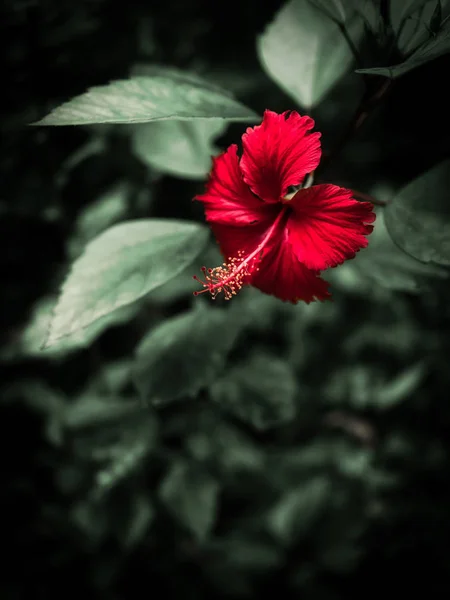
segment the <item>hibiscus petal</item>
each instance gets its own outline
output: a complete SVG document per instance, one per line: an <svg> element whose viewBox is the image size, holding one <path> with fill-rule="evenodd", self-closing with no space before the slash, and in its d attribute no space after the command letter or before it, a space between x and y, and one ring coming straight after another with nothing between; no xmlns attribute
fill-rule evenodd
<svg viewBox="0 0 450 600"><path fill-rule="evenodd" d="M204 203L207 222L236 226L245 226L273 219L274 207L266 204L252 194L248 186L244 183L240 169L236 144L232 144L223 154L213 159L213 166L205 193L194 197Z"/></svg>
<svg viewBox="0 0 450 600"><path fill-rule="evenodd" d="M351 191L331 184L322 184L299 190L293 198L287 202L293 209L288 221L287 226L289 240L298 259L308 268L320 271L330 267L334 267L355 256L356 252L368 245L367 235L371 233L375 216L372 203L366 202L360 202L353 199Z"/></svg>
<svg viewBox="0 0 450 600"><path fill-rule="evenodd" d="M272 225L256 224L246 228L212 224L211 226L226 263L232 264L232 258L238 258L247 259L252 256L265 239L268 241L258 254L248 263L249 269L244 276L240 278L239 286L247 284L253 285L265 293L276 296L282 300L295 303L301 300L307 303L317 300L324 300L330 297L328 290L329 284L325 281L319 278L317 273L309 269L300 262L294 252L287 235L286 224L288 213L280 216L279 224L272 224L276 227L270 232ZM269 233L271 238L266 238Z"/></svg>
<svg viewBox="0 0 450 600"><path fill-rule="evenodd" d="M301 184L305 176L317 168L321 156L320 133L308 133L314 126L314 120L307 116L301 116L295 111L278 114L272 111L266 110L261 125L251 128L242 136L243 148L243 154L240 164L244 180L255 194L262 198L267 202L278 202L282 196L286 195L288 187Z"/></svg>
<svg viewBox="0 0 450 600"><path fill-rule="evenodd" d="M228 226L220 224L211 224L211 228L219 246L222 254L226 260L237 256L240 252L246 255L250 254L254 251L264 238L272 222L268 223L258 223L245 228L240 227Z"/></svg>
<svg viewBox="0 0 450 600"><path fill-rule="evenodd" d="M332 297L328 290L329 284L319 277L317 273L309 269L298 260L289 243L286 234L286 229L281 229L278 239L274 239L269 250L264 255L259 264L259 270L254 273L250 280L251 284L266 293L275 296L284 301L295 303L301 300L308 304L315 300L325 300Z"/></svg>
<svg viewBox="0 0 450 600"><path fill-rule="evenodd" d="M232 259L240 257L245 258L252 254L265 237L272 223L267 224L262 223L253 225L245 228L229 226L213 223L211 227L225 262L230 263ZM242 285L251 283L252 273L242 278ZM257 266L257 259L249 264L249 272L253 271L253 268Z"/></svg>

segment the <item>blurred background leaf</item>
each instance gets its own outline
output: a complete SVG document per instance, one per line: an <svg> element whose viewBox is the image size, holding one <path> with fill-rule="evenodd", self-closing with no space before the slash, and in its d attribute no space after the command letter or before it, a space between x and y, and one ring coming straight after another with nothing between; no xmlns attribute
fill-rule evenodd
<svg viewBox="0 0 450 600"><path fill-rule="evenodd" d="M231 320L229 311L205 308L201 307L168 320L148 333L137 348L133 376L133 380L143 400L157 406L184 397L191 397L211 383L224 367L226 358L240 330L240 322Z"/></svg>
<svg viewBox="0 0 450 600"><path fill-rule="evenodd" d="M213 146L213 140L225 132L227 125L223 120L203 120L199 119L193 122L185 121L175 121L159 122L136 126L133 131L133 147L137 156L146 164L160 172L191 179L204 179L211 169L212 163L212 156L218 154L218 149Z"/></svg>
<svg viewBox="0 0 450 600"><path fill-rule="evenodd" d="M294 418L295 414L294 402L296 391L296 382L288 363L283 362L275 356L253 353L246 361L228 371L226 377L216 382L211 389L211 396L221 407L225 411L229 412L244 422L248 423L257 429L262 430L279 425Z"/></svg>
<svg viewBox="0 0 450 600"><path fill-rule="evenodd" d="M387 206L385 212L385 219L388 230L396 244L411 256L425 263L450 266L450 231L449 226L450 204L448 198L448 193L450 181L450 161L448 160L437 165L411 182L399 191Z"/></svg>
<svg viewBox="0 0 450 600"><path fill-rule="evenodd" d="M216 481L201 470L196 468L195 464L185 462L180 460L172 465L161 485L159 492L159 496L167 508L198 540L203 541L212 529L216 516L219 486Z"/></svg>

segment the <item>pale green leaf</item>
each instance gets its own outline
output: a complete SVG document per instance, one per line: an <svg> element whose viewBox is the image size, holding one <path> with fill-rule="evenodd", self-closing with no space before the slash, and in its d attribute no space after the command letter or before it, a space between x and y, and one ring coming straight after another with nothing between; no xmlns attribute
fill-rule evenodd
<svg viewBox="0 0 450 600"><path fill-rule="evenodd" d="M164 305L188 297L192 297L193 291L195 291L193 287L193 274L197 272L199 265L218 265L223 263L223 257L219 251L217 242L213 241L205 247L194 260L194 262L189 264L177 277L170 280L157 288L150 293L148 298L150 302Z"/></svg>
<svg viewBox="0 0 450 600"><path fill-rule="evenodd" d="M88 244L84 253L73 265L72 269L63 287L51 322L49 334L45 346L49 347L59 339L86 327L102 317L141 298L153 289L179 274L203 248L207 241L208 233L206 228L195 223L162 219L130 221L112 227Z"/></svg>
<svg viewBox="0 0 450 600"><path fill-rule="evenodd" d="M139 302L122 307L115 311L104 316L85 328L76 331L70 335L55 341L49 348L42 348L42 344L48 335L50 325L58 299L56 296L45 296L36 303L31 314L28 322L12 343L2 351L1 358L5 360L12 360L23 357L42 357L43 353L46 358L58 360L70 353L89 346L105 331L112 326L124 324L135 316L140 308Z"/></svg>
<svg viewBox="0 0 450 600"><path fill-rule="evenodd" d="M123 537L123 543L127 549L131 549L138 545L143 539L156 516L156 511L148 495L144 490L140 494L135 497L132 509L130 521Z"/></svg>
<svg viewBox="0 0 450 600"><path fill-rule="evenodd" d="M169 175L192 179L204 179L211 169L212 163L211 157L217 154L218 150L213 144L213 140L224 132L227 126L226 121L219 119L198 119L194 121L163 121L133 126L132 137L132 143L135 154L145 163L151 167Z"/></svg>
<svg viewBox="0 0 450 600"><path fill-rule="evenodd" d="M258 115L234 99L225 91L219 91L218 87L203 81L198 77L169 70L158 69L153 76L135 76L124 80L114 81L107 85L95 87L54 109L51 113L35 124L40 125L82 125L98 123L144 123L168 119L189 120L199 118L217 118L232 121L258 121Z"/></svg>
<svg viewBox="0 0 450 600"><path fill-rule="evenodd" d="M63 416L64 425L69 428L74 429L87 426L104 426L109 422L124 420L129 417L133 418L143 413L142 408L135 400L129 401L117 396L102 396L98 394L84 393L75 400L68 404Z"/></svg>
<svg viewBox="0 0 450 600"><path fill-rule="evenodd" d="M331 482L322 475L318 475L300 483L296 488L287 491L273 507L267 516L267 529L279 542L286 544L291 543L307 534L313 528L323 512L327 504L331 490Z"/></svg>
<svg viewBox="0 0 450 600"><path fill-rule="evenodd" d="M159 489L159 496L172 515L200 541L205 540L213 527L217 510L219 486L215 479L206 472L201 471L199 466L180 459L171 466Z"/></svg>
<svg viewBox="0 0 450 600"><path fill-rule="evenodd" d="M383 386L376 403L376 408L381 409L391 408L403 401L408 399L409 397L417 388L422 382L427 373L427 365L423 362L418 362L404 370Z"/></svg>
<svg viewBox="0 0 450 600"><path fill-rule="evenodd" d="M73 233L70 238L68 244L68 251L72 260L80 255L89 241L109 227L122 220L127 216L129 205L129 199L131 192L131 187L128 182L122 181L109 189L96 200L81 211L75 223Z"/></svg>
<svg viewBox="0 0 450 600"><path fill-rule="evenodd" d="M274 20L258 39L257 48L262 65L275 82L295 101L305 108L311 108L319 103L338 81L350 68L355 59L344 36L336 22L324 15L322 11L307 0L289 0L277 14ZM363 31L361 18L345 23L348 34L356 45Z"/></svg>
<svg viewBox="0 0 450 600"><path fill-rule="evenodd" d="M127 439L123 444L117 446L111 454L111 458L108 463L100 470L96 473L93 497L98 498L118 485L127 477L141 466L147 455L150 449L152 438L148 435L145 427L136 428L136 435ZM145 423L145 418L142 422Z"/></svg>

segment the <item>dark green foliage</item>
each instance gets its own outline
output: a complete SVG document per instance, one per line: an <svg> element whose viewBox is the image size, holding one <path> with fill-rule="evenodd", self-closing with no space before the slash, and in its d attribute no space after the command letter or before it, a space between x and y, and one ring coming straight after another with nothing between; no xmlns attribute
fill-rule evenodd
<svg viewBox="0 0 450 600"><path fill-rule="evenodd" d="M449 596L450 533L449 280L449 98L443 82L449 70L449 2L445 0L301 0L279 1L237 0L219 4L205 0L116 4L108 0L6 1L0 10L6 81L1 131L2 195L0 199L1 345L0 350L5 561L0 579L0 600L71 598L126 600L147 597L198 600L275 597L316 600L422 594ZM212 156L234 142L265 108L312 110L326 155L315 180L351 187L378 201L376 225L367 250L323 276L332 283L333 302L291 306L248 287L229 302L191 294L200 287L191 279L203 264L214 267L223 260L205 225L201 205L191 199L202 191ZM29 123L68 115L68 106L82 109L86 90L133 78L142 83L162 76L171 95L151 114L131 95L117 105L117 94L106 98L115 115L82 114L82 127L28 127ZM182 92L196 90L201 102L186 103ZM387 96L386 78L402 75ZM368 115L355 130L353 113ZM131 123L156 117L164 119L155 123Z"/></svg>
<svg viewBox="0 0 450 600"><path fill-rule="evenodd" d="M415 258L425 263L450 266L450 205L449 200L450 178L450 160L446 160L419 177L400 190L387 206L385 218L387 227L394 241L406 252Z"/></svg>

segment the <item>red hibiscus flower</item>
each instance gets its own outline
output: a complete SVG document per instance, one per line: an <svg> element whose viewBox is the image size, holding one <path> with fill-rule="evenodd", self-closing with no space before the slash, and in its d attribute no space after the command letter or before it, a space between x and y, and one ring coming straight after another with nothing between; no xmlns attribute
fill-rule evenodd
<svg viewBox="0 0 450 600"><path fill-rule="evenodd" d="M213 160L213 167L205 193L194 198L204 203L206 219L211 226L226 261L223 265L212 269L202 268L204 279L193 277L205 288L194 295L209 291L214 298L222 291L228 300L246 283L267 293L289 302L324 300L330 297L329 284L318 276L322 270L336 266L355 256L356 252L368 244L366 236L372 231L375 218L372 203L353 200L351 191L331 184L314 185L289 193L291 186L299 187L304 181L306 176L317 168L321 156L320 133L310 133L314 126L314 120L294 111L281 114L266 110L261 125L248 129L242 137L243 150L242 157L238 157L236 144L231 145L226 152Z"/></svg>

